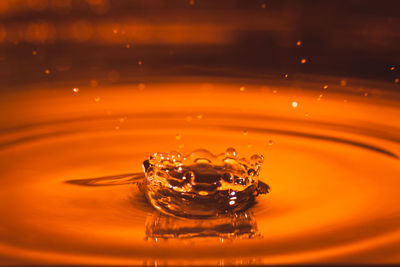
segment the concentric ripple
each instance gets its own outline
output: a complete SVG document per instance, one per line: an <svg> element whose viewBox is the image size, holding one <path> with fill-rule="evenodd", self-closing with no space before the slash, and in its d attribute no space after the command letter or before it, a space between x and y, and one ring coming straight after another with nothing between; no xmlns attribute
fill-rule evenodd
<svg viewBox="0 0 400 267"><path fill-rule="evenodd" d="M245 92L227 93L231 85L221 85L214 91L190 93L175 85L173 90L166 85L155 85L145 90L158 90L158 96L150 103L143 100L147 98L147 92L132 92L129 87L114 88L112 92L103 90L99 104L90 102L95 93L82 91L81 98L55 97L28 98L21 100L17 94L8 96L9 105L16 111L20 105L31 104L32 112L28 114L15 113L4 119L0 133L0 208L2 215L0 226L0 254L4 262L84 264L183 264L188 262L198 264L244 264L318 262L380 262L391 263L399 261L400 236L399 179L400 170L399 157L400 147L399 123L400 109L389 105L374 105L355 100L347 106L337 97L320 105L312 98L302 97L296 110L290 106L293 96L290 92L277 95L267 92ZM237 217L210 222L164 217L153 208L133 184L141 178L141 163L151 152L179 150L183 155L201 146L216 154L231 146L247 157L258 153L264 155L264 165L259 174L259 179L268 183L272 189L270 193L258 199L254 206ZM383 124L382 116L392 123ZM194 84L181 86L198 88ZM171 101L165 103L166 93Z"/></svg>

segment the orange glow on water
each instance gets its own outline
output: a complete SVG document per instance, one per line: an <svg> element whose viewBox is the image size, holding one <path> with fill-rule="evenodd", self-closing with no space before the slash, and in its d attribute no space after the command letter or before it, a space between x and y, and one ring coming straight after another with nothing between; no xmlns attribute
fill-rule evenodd
<svg viewBox="0 0 400 267"><path fill-rule="evenodd" d="M70 263L98 263L104 261L114 264L134 264L143 255L156 255L161 259L176 249L184 253L182 260L199 259L197 255L208 255L205 263L210 262L227 248L219 242L196 240L196 253L177 240L157 245L163 250L154 250L152 244L143 241L143 225L146 214L129 205L129 196L136 197L140 193L132 186L89 188L62 184L65 180L71 178L103 176L107 174L140 171L140 161L151 151L181 149L189 151L197 147L209 147L216 152L233 143L243 153L261 152L267 159L261 178L272 185L271 194L260 199L254 210L259 232L263 233L263 239L237 241L226 246L235 253L224 259L229 262L239 255L243 258L256 257L264 263L320 262L335 257L346 259L346 255L355 255L385 246L387 250L398 248L398 232L395 221L383 227L382 223L397 210L398 160L358 147L333 143L322 139L309 142L301 137L274 133L274 141L269 140L261 128L295 129L303 135L322 120L350 126L361 117L370 120L347 133L326 126L317 131L321 134L371 143L382 133L367 131L372 122L398 128L399 111L392 107L366 107L355 98L353 105L347 106L337 101L341 96L333 96L320 107L311 96L302 93L302 105L291 104L300 111L306 109L314 118L308 123L302 124L303 113L293 114L284 103L288 96L286 92L272 98L272 91L260 97L257 87L251 86L245 95L231 91L228 98L225 92L231 85L215 85L215 91L204 94L199 84L155 84L147 87L145 94L127 87L105 88L101 91L81 91L82 98L58 97L56 102L48 90L22 99L11 93L1 103L14 112L2 122L13 125L21 106L31 105L31 117L19 117L19 123L32 121L32 117L48 120L55 116L61 121L56 125L39 126L2 136L2 142L12 142L16 136L44 136L36 141L28 141L2 151L1 169L6 172L8 177L19 176L24 182L14 180L3 186L2 197L18 196L11 208L2 200L1 209L8 217L2 224L15 222L6 235L12 237L15 231L29 230L41 234L33 239L20 239L11 246L2 242L2 252L31 261L57 262L60 258ZM235 111L237 102L253 103L249 109L254 119ZM96 246L96 253L64 253L65 246L73 246L77 251ZM194 111L201 111L208 115L195 122L186 120L187 113L195 115ZM379 145L399 154L400 148L386 140ZM100 106L90 104L87 100L100 93L102 100ZM356 230L361 224L376 234L367 236ZM150 120L144 117L166 110L173 113L168 117L153 115ZM79 118L83 112L99 119L71 120L66 118ZM58 240L49 252L41 252L51 240ZM287 118L281 121L263 116L273 110L276 117ZM375 179L377 171L386 178L384 184ZM319 237L334 240L321 247ZM51 137L53 131L68 131L73 132ZM354 169L358 170L359 179L351 179ZM257 247L272 249L267 253L260 253ZM113 258L113 253L123 253L124 257ZM295 242L299 245L288 248L286 244ZM151 104L145 101L150 94L153 99ZM375 200L384 192L386 199ZM224 116L216 111L224 107ZM131 106L131 99L136 99L136 106ZM112 111L110 116L104 113L104 109ZM189 94L184 88L193 88ZM289 154L291 167L287 168ZM167 93L170 101L164 102ZM177 136L176 127L182 130ZM362 136L362 129L369 135ZM112 127L120 129L113 133ZM132 246L141 249L131 250ZM213 101L207 101L212 96Z"/></svg>
<svg viewBox="0 0 400 267"><path fill-rule="evenodd" d="M399 18L385 9L385 5L365 3L355 14L354 7L359 2L350 0L340 4L317 1L310 4L293 1L187 1L32 0L10 1L0 1L0 106L3 114L0 118L0 264L12 265L215 265L314 264L400 264L400 136L399 49L393 42L398 36ZM222 214L208 219L166 215L152 205L143 192L143 161L158 151L186 156L196 149L206 149L215 154L225 152L244 161L257 153L264 162L258 176L260 181L270 186L270 192L250 191L257 200L240 212ZM223 171L224 183L213 182L217 189L230 188L224 201L232 207L239 203L234 174ZM188 198L161 198L156 200L184 206L190 195L180 194ZM186 192L203 185L194 183L171 187L176 192ZM197 191L199 196L205 197L219 193L208 188ZM182 173L182 180L196 179L189 173ZM245 169L244 174L254 178L255 170ZM199 164L209 165L207 158L200 158Z"/></svg>

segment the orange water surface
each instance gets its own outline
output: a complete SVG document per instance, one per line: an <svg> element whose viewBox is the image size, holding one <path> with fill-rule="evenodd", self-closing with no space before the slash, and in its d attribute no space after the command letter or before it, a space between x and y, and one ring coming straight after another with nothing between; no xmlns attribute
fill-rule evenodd
<svg viewBox="0 0 400 267"><path fill-rule="evenodd" d="M399 95L393 91L370 91L368 97L348 85L344 94L339 83L323 92L324 96L309 81L288 88L267 81L240 83L236 80L211 81L206 83L186 81L142 84L131 83L75 90L71 86L59 83L35 84L20 90L6 92L0 100L2 113L0 135L0 264L133 264L138 265L190 264L197 265L323 263L400 263L400 250L400 119ZM141 162L154 152L177 150L186 154L197 148L207 149L214 153L222 153L228 147L235 147L241 157L259 153L265 157L260 179L271 186L271 193L257 197L257 203L247 211L252 220L255 236L200 236L189 238L149 238L149 226L154 217L161 216L147 202L134 183L97 186L80 186L66 181L142 172ZM189 219L173 218L169 226L194 223ZM368 92L368 80L362 85Z"/></svg>

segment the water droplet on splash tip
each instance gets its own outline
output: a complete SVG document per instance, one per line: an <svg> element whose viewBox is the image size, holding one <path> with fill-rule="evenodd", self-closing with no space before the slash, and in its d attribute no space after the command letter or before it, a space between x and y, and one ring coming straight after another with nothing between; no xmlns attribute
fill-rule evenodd
<svg viewBox="0 0 400 267"><path fill-rule="evenodd" d="M251 156L250 159L254 165L261 165L263 163L264 159L265 158L261 155L259 154L255 154Z"/></svg>
<svg viewBox="0 0 400 267"><path fill-rule="evenodd" d="M234 158L238 157L237 156L237 151L233 148L231 147L227 149L225 153L227 157Z"/></svg>

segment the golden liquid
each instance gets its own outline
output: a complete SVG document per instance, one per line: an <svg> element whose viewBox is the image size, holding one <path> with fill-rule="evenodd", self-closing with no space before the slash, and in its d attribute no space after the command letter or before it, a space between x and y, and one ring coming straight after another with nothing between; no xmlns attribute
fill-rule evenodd
<svg viewBox="0 0 400 267"><path fill-rule="evenodd" d="M366 97L349 87L344 95L339 89L329 88L322 100L310 82L298 87L287 88L254 83L240 90L243 84L226 81L209 83L190 82L146 84L145 90L137 88L137 84L117 85L93 89L83 87L76 93L69 87L59 84L35 85L22 91L5 93L0 102L3 111L8 111L1 119L0 142L0 264L138 264L151 265L174 264L276 264L299 263L395 263L400 261L400 163L400 111L397 93L371 94ZM214 153L220 153L231 146L236 148L241 157L259 153L266 157L259 178L271 186L271 193L257 198L257 202L250 210L261 237L225 239L214 237L160 240L146 240L146 223L156 212L143 198L136 186L124 183L111 186L80 186L65 182L71 180L141 172L141 162L154 152L178 150L184 154L198 148L207 149Z"/></svg>

